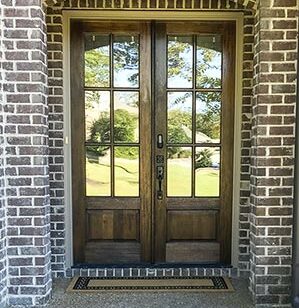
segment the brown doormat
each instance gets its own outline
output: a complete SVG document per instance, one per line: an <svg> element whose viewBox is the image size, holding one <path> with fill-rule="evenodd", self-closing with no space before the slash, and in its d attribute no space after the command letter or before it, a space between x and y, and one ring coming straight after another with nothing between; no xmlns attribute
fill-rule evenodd
<svg viewBox="0 0 299 308"><path fill-rule="evenodd" d="M67 290L68 292L111 291L214 291L227 291L229 292L234 291L233 287L229 279L225 277L141 277L120 277L122 278L115 277L111 278L105 277L74 277L72 280Z"/></svg>

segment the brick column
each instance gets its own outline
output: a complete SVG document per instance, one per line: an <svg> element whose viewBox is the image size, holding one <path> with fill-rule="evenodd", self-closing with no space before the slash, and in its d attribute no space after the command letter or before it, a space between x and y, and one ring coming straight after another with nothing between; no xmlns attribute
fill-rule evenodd
<svg viewBox="0 0 299 308"><path fill-rule="evenodd" d="M6 302L7 286L7 279L6 256L6 239L5 216L5 207L6 203L5 192L5 186L4 163L4 140L3 135L4 131L3 116L4 103L3 102L3 91L2 68L3 50L2 37L3 33L2 24L2 17L3 12L1 4L0 6L0 307L4 307Z"/></svg>
<svg viewBox="0 0 299 308"><path fill-rule="evenodd" d="M253 112L252 129L251 187L250 247L251 251L250 261L251 269L250 286L253 297L257 306L272 306L281 307L288 306L290 299L290 293L292 226L294 142L294 132L296 89L296 69L295 65L297 56L296 52L297 44L296 34L297 26L297 0L264 0L259 2L259 7L257 11L255 27L255 51Z"/></svg>
<svg viewBox="0 0 299 308"><path fill-rule="evenodd" d="M3 39L4 49L3 53L4 63L3 77L4 81L3 95L5 104L4 113L4 124L5 162L7 209L7 243L8 289L8 303L14 305L34 305L39 306L45 303L49 297L51 290L50 245L50 217L49 194L48 157L47 76L46 35L45 16L42 7L41 0L1 0L4 26L3 33Z"/></svg>

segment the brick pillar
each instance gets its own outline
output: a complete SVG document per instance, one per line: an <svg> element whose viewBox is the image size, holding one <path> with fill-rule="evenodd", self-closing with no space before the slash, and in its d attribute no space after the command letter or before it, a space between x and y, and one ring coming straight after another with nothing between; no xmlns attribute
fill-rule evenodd
<svg viewBox="0 0 299 308"><path fill-rule="evenodd" d="M0 26L0 307L4 306L6 302L7 286L7 279L6 256L6 239L5 216L5 207L6 203L5 192L5 186L4 163L4 141L3 134L4 130L3 117L3 111L4 107L3 100L3 88L2 71L3 47L2 40L3 30L1 21ZM0 4L0 22L3 11Z"/></svg>
<svg viewBox="0 0 299 308"><path fill-rule="evenodd" d="M290 299L291 253L292 235L293 181L294 146L294 130L296 91L296 75L297 41L296 37L297 23L297 5L296 0L264 0L259 2L256 18L255 29L254 99L253 104L252 137L251 182L250 250L251 248L250 264L251 268L250 287L256 306L274 306L281 307L288 306Z"/></svg>
<svg viewBox="0 0 299 308"><path fill-rule="evenodd" d="M3 12L3 41L4 49L3 53L4 63L3 77L4 81L3 95L5 104L4 113L5 172L6 176L7 222L7 240L8 292L8 303L12 305L34 305L39 306L46 302L51 292L50 245L50 217L49 194L48 157L47 76L46 35L45 18L42 6L41 0L1 0Z"/></svg>

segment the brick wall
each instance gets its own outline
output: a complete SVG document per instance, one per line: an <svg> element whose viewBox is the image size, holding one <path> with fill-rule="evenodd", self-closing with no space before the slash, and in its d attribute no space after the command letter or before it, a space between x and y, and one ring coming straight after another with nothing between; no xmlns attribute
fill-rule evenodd
<svg viewBox="0 0 299 308"><path fill-rule="evenodd" d="M63 114L64 110L63 101L63 64L62 60L63 56L62 33L62 9L69 9L96 8L101 9L104 7L108 9L121 7L126 7L129 2L125 1L75 1L58 1L54 6L50 5L47 10L48 53L49 81L49 134L50 156L49 160L50 176L51 218L52 267L53 272L55 276L65 276L65 229L70 226L65 226L65 207L69 205L64 203L64 168L63 135ZM244 275L249 274L249 221L250 203L249 199L250 191L249 185L250 171L250 147L252 93L253 51L254 10L246 9L235 1L226 1L219 0L215 1L185 1L186 8L193 7L198 10L218 8L227 9L231 11L243 9L245 18L244 21L244 43L243 66L243 97L242 102L238 102L242 107L242 120L241 165L240 176L241 180L240 203L239 250L239 268ZM158 8L163 6L164 1L156 2L154 7L153 1L143 1L143 3L151 4L145 9ZM168 5L182 7L182 1L176 1L176 5L173 1L167 1ZM248 9L254 7L254 1L246 1ZM138 8L140 1L132 1L132 7ZM52 4L57 1L48 1L48 4ZM198 8L198 4L203 5Z"/></svg>
<svg viewBox="0 0 299 308"><path fill-rule="evenodd" d="M272 0L270 1L260 1L256 17L255 33L254 92L252 130L251 189L251 214L250 221L251 269L250 286L257 306L273 306L280 307L289 306L291 263L293 187L294 134L296 92L297 20L298 0Z"/></svg>
<svg viewBox="0 0 299 308"><path fill-rule="evenodd" d="M6 299L7 290L7 286L6 249L6 238L5 215L5 207L6 203L5 194L5 186L4 163L4 141L3 134L4 130L3 119L4 104L3 99L2 63L3 50L2 37L3 32L2 25L2 19L0 18L0 54L0 307L4 306ZM2 6L0 4L0 15L2 18L2 10Z"/></svg>
<svg viewBox="0 0 299 308"><path fill-rule="evenodd" d="M42 305L49 297L51 290L50 250L50 236L48 156L47 82L45 20L40 0L0 0L3 14L3 70L2 75L4 83L3 88L4 108L3 119L5 154L4 161L6 180L5 192L7 199L6 209L7 215L7 229L8 303L14 305Z"/></svg>

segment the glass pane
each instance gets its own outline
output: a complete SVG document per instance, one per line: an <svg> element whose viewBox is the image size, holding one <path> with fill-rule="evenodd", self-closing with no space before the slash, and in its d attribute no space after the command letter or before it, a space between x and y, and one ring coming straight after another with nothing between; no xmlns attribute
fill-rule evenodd
<svg viewBox="0 0 299 308"><path fill-rule="evenodd" d="M114 92L114 142L138 142L139 138L139 92L119 92Z"/></svg>
<svg viewBox="0 0 299 308"><path fill-rule="evenodd" d="M221 119L221 93L215 92L197 92L196 95L196 143L209 143L207 142L216 143L220 143Z"/></svg>
<svg viewBox="0 0 299 308"><path fill-rule="evenodd" d="M191 196L192 168L192 152L191 147L168 147L167 150L167 196L171 197L178 196L184 196L188 197Z"/></svg>
<svg viewBox="0 0 299 308"><path fill-rule="evenodd" d="M110 151L110 147L102 146L87 146L86 149L86 196L111 196L111 168Z"/></svg>
<svg viewBox="0 0 299 308"><path fill-rule="evenodd" d="M99 142L103 143L110 142L110 92L106 91L85 91L85 117L86 137L86 141L95 142Z"/></svg>
<svg viewBox="0 0 299 308"><path fill-rule="evenodd" d="M192 92L170 92L169 91L167 100L168 100L167 128L168 143L192 143Z"/></svg>
<svg viewBox="0 0 299 308"><path fill-rule="evenodd" d="M197 36L197 48L196 53L197 57L196 64L196 82L197 88L221 88L222 62L222 51L221 36L216 35L212 36Z"/></svg>
<svg viewBox="0 0 299 308"><path fill-rule="evenodd" d="M134 88L139 86L139 40L138 36L115 36L113 42L114 76L114 87L134 87Z"/></svg>
<svg viewBox="0 0 299 308"><path fill-rule="evenodd" d="M89 34L85 36L85 86L92 87L110 87L110 55L109 36L97 35L91 35Z"/></svg>
<svg viewBox="0 0 299 308"><path fill-rule="evenodd" d="M197 147L195 157L195 196L200 197L219 197L220 170L220 148L218 147L203 148Z"/></svg>
<svg viewBox="0 0 299 308"><path fill-rule="evenodd" d="M115 196L139 196L139 147L133 147L117 146L114 148L115 178Z"/></svg>
<svg viewBox="0 0 299 308"><path fill-rule="evenodd" d="M168 88L192 88L193 63L193 36L168 36Z"/></svg>

